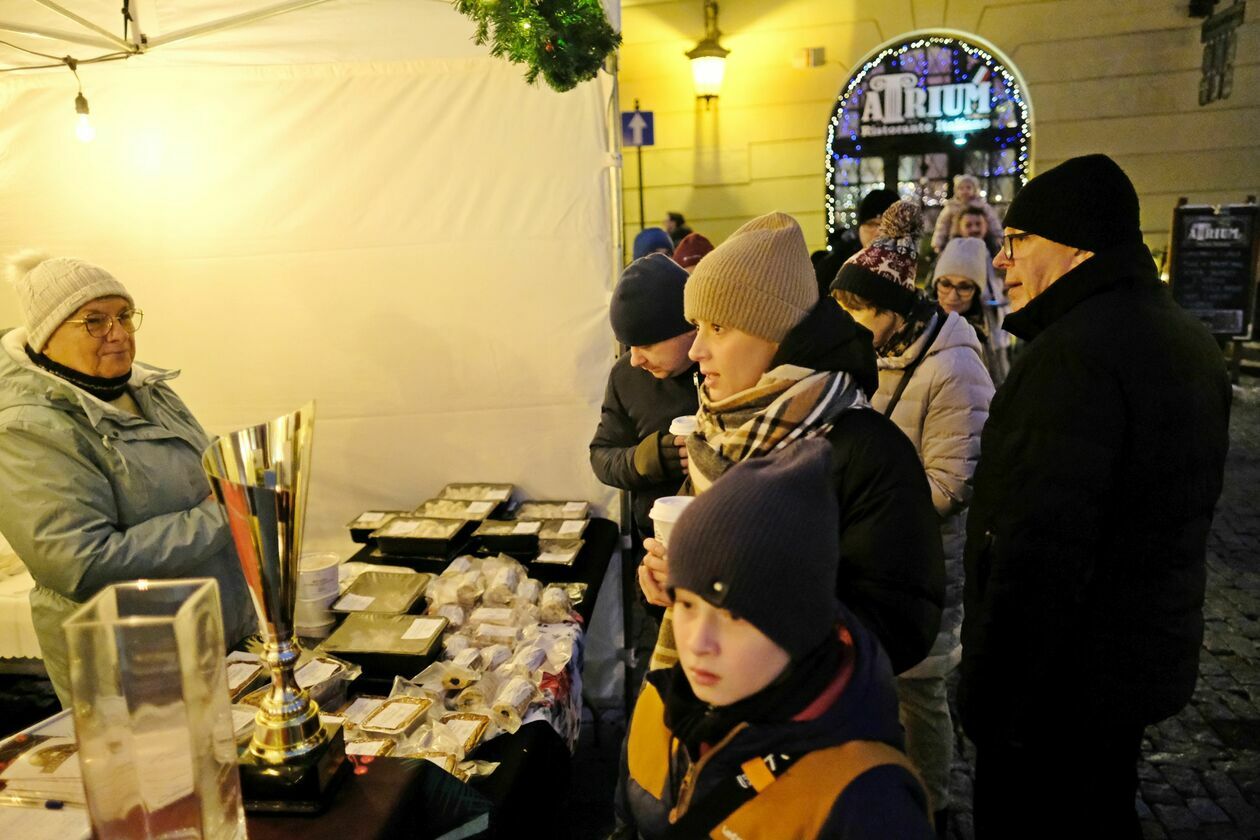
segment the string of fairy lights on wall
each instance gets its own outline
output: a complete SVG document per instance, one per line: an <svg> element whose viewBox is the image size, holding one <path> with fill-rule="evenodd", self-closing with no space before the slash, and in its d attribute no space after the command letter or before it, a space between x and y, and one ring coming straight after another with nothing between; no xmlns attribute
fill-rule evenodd
<svg viewBox="0 0 1260 840"><path fill-rule="evenodd" d="M879 138L864 136L863 123L868 115L887 121L889 115L876 103L866 102L872 90L874 78L894 72L914 74L913 90L904 90L896 89L893 119L903 118L901 109L917 104L918 111L908 119L927 120L938 118L943 91L931 89L972 87L970 91L946 90L955 105L960 101L994 117L987 125L958 113L941 122L895 125L873 129L881 135L944 134L952 136L955 145L966 146L969 134L982 129L995 137L993 145L985 147L985 151L1016 150L1012 167L999 173L1017 176L1021 187L1028 179L1031 126L1030 110L1019 82L1003 64L985 49L954 36L922 36L886 47L870 58L854 73L838 98L828 126L825 156L826 190L826 224L829 236L855 221L855 206L839 206L837 192L852 185L849 175L862 158L882 156L876 149L863 146L879 146ZM987 90L988 101L963 98L966 93ZM932 58L941 59L946 49L951 64L934 68ZM928 80L947 77L948 81L929 85ZM1013 125L1001 124L1013 115ZM932 113L925 113L930 98ZM885 187L891 174L884 173ZM888 92L880 102L888 102ZM895 185L897 173L891 173Z"/></svg>

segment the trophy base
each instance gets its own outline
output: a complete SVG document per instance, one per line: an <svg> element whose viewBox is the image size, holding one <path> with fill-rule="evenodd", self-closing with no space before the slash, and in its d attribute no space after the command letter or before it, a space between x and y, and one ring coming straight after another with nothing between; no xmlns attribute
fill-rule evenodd
<svg viewBox="0 0 1260 840"><path fill-rule="evenodd" d="M351 764L346 758L343 730L339 724L323 724L328 740L315 750L280 765L267 764L251 754L247 746L238 757L242 792L246 812L253 813L279 813L316 814L322 812L329 804L337 787L350 770Z"/></svg>

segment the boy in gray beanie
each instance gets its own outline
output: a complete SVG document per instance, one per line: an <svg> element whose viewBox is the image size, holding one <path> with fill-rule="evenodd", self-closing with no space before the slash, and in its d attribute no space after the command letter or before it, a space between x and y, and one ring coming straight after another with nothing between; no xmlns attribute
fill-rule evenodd
<svg viewBox="0 0 1260 840"><path fill-rule="evenodd" d="M650 673L630 726L618 790L619 836L733 836L930 838L922 788L902 751L889 663L878 643L834 597L837 576L838 514L830 499L830 446L814 438L768 456L738 464L684 510L672 532L668 586L673 598L680 664ZM773 784L774 796L760 795Z"/></svg>

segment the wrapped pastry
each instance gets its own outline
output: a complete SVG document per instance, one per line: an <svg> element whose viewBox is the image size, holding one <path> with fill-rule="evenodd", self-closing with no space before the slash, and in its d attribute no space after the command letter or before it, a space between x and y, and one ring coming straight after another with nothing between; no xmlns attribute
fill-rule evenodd
<svg viewBox="0 0 1260 840"><path fill-rule="evenodd" d="M475 647L469 647L454 658L453 663L454 667L471 670L480 666L482 657L482 650Z"/></svg>
<svg viewBox="0 0 1260 840"><path fill-rule="evenodd" d="M507 664L508 668L519 669L530 674L542 668L547 662L547 655L545 649L536 643L528 647L518 650Z"/></svg>
<svg viewBox="0 0 1260 840"><path fill-rule="evenodd" d="M506 605L512 603L515 597L517 588L523 576L517 569L510 566L506 566L496 570L490 578L484 594L484 603L492 605Z"/></svg>
<svg viewBox="0 0 1260 840"><path fill-rule="evenodd" d="M450 634L443 641L443 647L445 658L453 659L461 653L472 646L471 640L466 636L458 634Z"/></svg>
<svg viewBox="0 0 1260 840"><path fill-rule="evenodd" d="M509 733L516 732L526 711L537 695L537 689L531 680L519 676L515 676L505 682L498 692L492 707L492 711L496 724Z"/></svg>
<svg viewBox="0 0 1260 840"><path fill-rule="evenodd" d="M540 619L545 623L559 623L571 620L571 613L572 605L568 593L564 588L556 586L550 586L543 591L540 601Z"/></svg>
<svg viewBox="0 0 1260 840"><path fill-rule="evenodd" d="M395 746L393 740L382 738L367 739L345 741L345 754L350 755L369 756L373 757L386 756L391 754Z"/></svg>
<svg viewBox="0 0 1260 840"><path fill-rule="evenodd" d="M492 671L498 668L508 660L512 655L512 650L507 645L499 644L495 644L481 650L481 664L483 670Z"/></svg>
<svg viewBox="0 0 1260 840"><path fill-rule="evenodd" d="M465 618L465 612L463 608L456 604L446 603L434 610L432 614L438 615L447 618L449 627L457 629L463 626Z"/></svg>
<svg viewBox="0 0 1260 840"><path fill-rule="evenodd" d="M458 575L449 577L442 575L430 582L425 591L425 597L429 603L428 610L429 614L435 615L439 614L442 607L450 605L459 606L458 591Z"/></svg>
<svg viewBox="0 0 1260 840"><path fill-rule="evenodd" d="M542 591L542 583L535 579L527 578L522 580L516 591L516 599L514 603L535 605L539 602Z"/></svg>
<svg viewBox="0 0 1260 840"><path fill-rule="evenodd" d="M521 631L519 627L485 623L478 626L474 632L473 643L480 647L488 647L492 645L501 644L513 647L520 637Z"/></svg>
<svg viewBox="0 0 1260 840"><path fill-rule="evenodd" d="M457 760L455 755L434 750L420 750L413 752L408 752L404 754L400 754L400 757L424 759L434 763L445 771L450 774L455 775L457 768Z"/></svg>
<svg viewBox="0 0 1260 840"><path fill-rule="evenodd" d="M480 742L490 723L490 718L486 715L474 713L457 713L444 716L439 721L450 728L455 735L462 740L464 754L471 752Z"/></svg>
<svg viewBox="0 0 1260 840"><path fill-rule="evenodd" d="M446 568L441 573L440 577L456 577L468 571L474 567L474 558L468 555L461 555L450 562Z"/></svg>
<svg viewBox="0 0 1260 840"><path fill-rule="evenodd" d="M482 574L475 570L470 570L457 576L456 599L461 606L468 607L473 607L484 594L484 583Z"/></svg>

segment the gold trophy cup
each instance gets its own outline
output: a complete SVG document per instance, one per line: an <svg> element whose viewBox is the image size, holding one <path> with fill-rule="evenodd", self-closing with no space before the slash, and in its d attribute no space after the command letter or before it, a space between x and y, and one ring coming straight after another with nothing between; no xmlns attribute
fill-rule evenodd
<svg viewBox="0 0 1260 840"><path fill-rule="evenodd" d="M294 631L298 573L312 445L314 404L310 403L295 412L216 439L203 455L203 466L224 509L246 581L259 614L264 645L261 657L271 672L272 684L256 715L255 730L247 750L240 757L241 782L247 810L309 812L322 810L347 765L341 727L321 725L318 706L297 683L294 670L300 654Z"/></svg>

